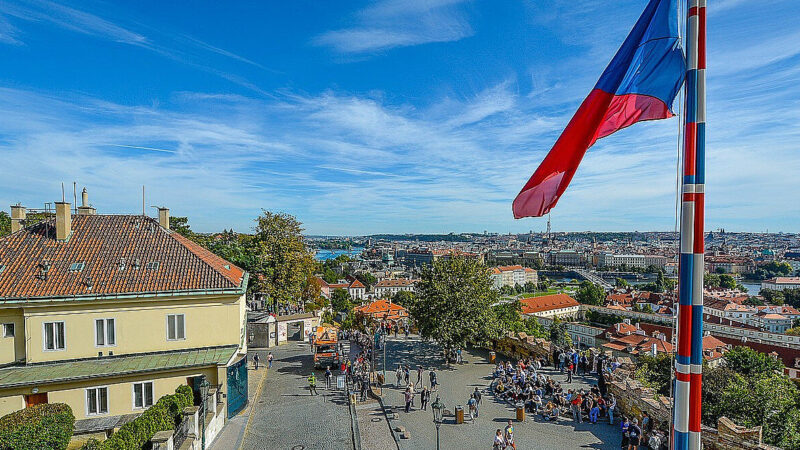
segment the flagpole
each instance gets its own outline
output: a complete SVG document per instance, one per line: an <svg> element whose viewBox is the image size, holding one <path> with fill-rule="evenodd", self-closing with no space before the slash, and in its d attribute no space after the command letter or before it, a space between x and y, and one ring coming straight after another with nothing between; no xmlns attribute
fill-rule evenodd
<svg viewBox="0 0 800 450"><path fill-rule="evenodd" d="M701 446L700 428L701 410L702 372L704 241L705 107L705 34L706 0L688 0L685 35L687 67L685 82L685 94L686 104L684 118L683 169L680 238L678 336L678 346L675 365L675 382L673 420L673 449L678 450L699 450Z"/></svg>

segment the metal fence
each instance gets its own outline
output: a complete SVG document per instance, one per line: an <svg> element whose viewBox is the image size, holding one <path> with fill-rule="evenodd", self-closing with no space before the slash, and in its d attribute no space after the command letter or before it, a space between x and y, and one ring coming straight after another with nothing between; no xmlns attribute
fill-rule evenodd
<svg viewBox="0 0 800 450"><path fill-rule="evenodd" d="M192 416L186 416L176 429L173 438L173 447L177 449L184 443L188 436L190 425L190 421L192 420Z"/></svg>

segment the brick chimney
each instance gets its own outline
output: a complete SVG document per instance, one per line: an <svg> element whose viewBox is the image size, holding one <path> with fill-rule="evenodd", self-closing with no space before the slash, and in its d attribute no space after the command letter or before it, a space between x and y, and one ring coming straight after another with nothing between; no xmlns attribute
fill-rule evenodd
<svg viewBox="0 0 800 450"><path fill-rule="evenodd" d="M67 202L55 202L56 210L56 239L60 241L64 241L68 240L71 234L71 204Z"/></svg>
<svg viewBox="0 0 800 450"><path fill-rule="evenodd" d="M96 209L89 205L88 194L87 189L84 187L81 193L81 206L78 207L78 215L96 215Z"/></svg>
<svg viewBox="0 0 800 450"><path fill-rule="evenodd" d="M170 229L170 223L169 225L170 219L169 208L162 207L158 207L158 215L159 225L164 228L168 230Z"/></svg>
<svg viewBox="0 0 800 450"><path fill-rule="evenodd" d="M11 206L11 232L13 233L23 228L23 222L26 218L26 208L18 204Z"/></svg>

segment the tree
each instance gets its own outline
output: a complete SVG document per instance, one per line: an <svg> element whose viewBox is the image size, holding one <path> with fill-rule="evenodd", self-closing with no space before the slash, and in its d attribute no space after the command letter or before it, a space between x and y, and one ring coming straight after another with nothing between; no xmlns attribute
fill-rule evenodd
<svg viewBox="0 0 800 450"><path fill-rule="evenodd" d="M567 324L556 317L551 325L549 329L549 339L554 346L564 349L572 346L572 340L567 330Z"/></svg>
<svg viewBox="0 0 800 450"><path fill-rule="evenodd" d="M371 287L377 283L377 278L370 273L365 271L361 271L357 273L356 272L355 276L361 283L365 285L367 291L369 291Z"/></svg>
<svg viewBox="0 0 800 450"><path fill-rule="evenodd" d="M593 305L602 305L606 297L604 289L600 286L586 280L581 283L576 293L576 299L579 303Z"/></svg>
<svg viewBox="0 0 800 450"><path fill-rule="evenodd" d="M733 370L745 376L757 376L778 371L782 368L782 363L778 360L764 353L759 352L748 347L741 346L737 346L725 353L724 358L726 365Z"/></svg>
<svg viewBox="0 0 800 450"><path fill-rule="evenodd" d="M524 292L531 293L535 292L537 287L535 283L531 282L526 282L524 286Z"/></svg>
<svg viewBox="0 0 800 450"><path fill-rule="evenodd" d="M730 275L724 274L719 274L719 283L720 287L728 289L734 289L737 287L737 283L735 279Z"/></svg>
<svg viewBox="0 0 800 450"><path fill-rule="evenodd" d="M170 216L169 221L170 229L180 234L185 237L192 239L195 234L190 228L188 221L188 217L174 216Z"/></svg>
<svg viewBox="0 0 800 450"><path fill-rule="evenodd" d="M715 288L720 286L720 279L719 275L716 274L706 273L703 278L704 282L704 287L709 288Z"/></svg>
<svg viewBox="0 0 800 450"><path fill-rule="evenodd" d="M350 312L353 307L352 299L350 295L346 290L340 288L336 288L331 294L330 302L332 309L337 312Z"/></svg>
<svg viewBox="0 0 800 450"><path fill-rule="evenodd" d="M274 213L267 211L263 211L256 221L255 233L252 239L252 245L256 258L253 269L255 273L263 277L263 283L261 287L271 298L283 303L297 303L302 296L303 289L313 273L315 266L312 254L306 249L302 234L302 224L293 216L283 213Z"/></svg>
<svg viewBox="0 0 800 450"><path fill-rule="evenodd" d="M10 234L11 228L11 219L8 213L4 211L0 211L0 237Z"/></svg>
<svg viewBox="0 0 800 450"><path fill-rule="evenodd" d="M617 277L616 279L615 277L615 286L621 288L626 288L630 287L630 285L627 281L622 278Z"/></svg>
<svg viewBox="0 0 800 450"><path fill-rule="evenodd" d="M784 305L784 292L779 290L761 289L759 293L767 302L773 305Z"/></svg>
<svg viewBox="0 0 800 450"><path fill-rule="evenodd" d="M744 301L744 304L750 306L764 306L764 302L762 300L755 296L749 296L747 300Z"/></svg>
<svg viewBox="0 0 800 450"><path fill-rule="evenodd" d="M415 296L414 292L402 290L404 291L399 291L392 297L392 302L404 307L408 309L412 305L415 300Z"/></svg>
<svg viewBox="0 0 800 450"><path fill-rule="evenodd" d="M670 385L672 373L672 356L665 353L660 353L655 356L645 355L640 355L637 359L636 379L643 383L644 385L652 388L657 391L660 395L666 396L670 396Z"/></svg>
<svg viewBox="0 0 800 450"><path fill-rule="evenodd" d="M492 288L493 284L485 265L474 259L457 257L436 261L422 268L416 298L408 310L417 323L422 339L433 340L442 346L446 356L451 349L463 347L468 343L481 343L500 336L500 331L492 305L498 302L498 293Z"/></svg>

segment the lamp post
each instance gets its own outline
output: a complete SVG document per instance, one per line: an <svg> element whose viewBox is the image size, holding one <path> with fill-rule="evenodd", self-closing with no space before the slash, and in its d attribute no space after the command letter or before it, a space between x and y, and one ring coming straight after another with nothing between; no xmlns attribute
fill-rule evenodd
<svg viewBox="0 0 800 450"><path fill-rule="evenodd" d="M208 382L204 376L200 384L202 412L201 417L202 428L201 441L201 449L205 450L205 428L206 404L208 393L210 386Z"/></svg>
<svg viewBox="0 0 800 450"><path fill-rule="evenodd" d="M443 413L445 406L440 400L440 398L438 395L434 401L431 405L431 408L433 412L434 420L433 418L436 428L436 446L437 450L439 450L439 431L441 424L443 420Z"/></svg>

